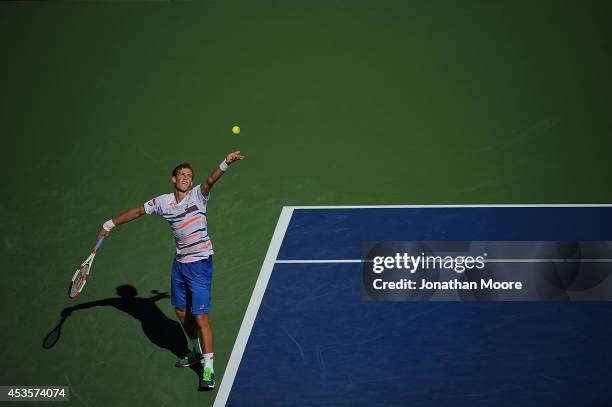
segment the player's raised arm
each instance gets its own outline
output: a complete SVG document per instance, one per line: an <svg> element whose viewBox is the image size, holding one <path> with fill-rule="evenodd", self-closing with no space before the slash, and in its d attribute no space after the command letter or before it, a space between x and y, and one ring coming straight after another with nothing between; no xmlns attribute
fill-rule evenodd
<svg viewBox="0 0 612 407"><path fill-rule="evenodd" d="M218 167L213 170L212 172L200 186L202 194L206 197L209 193L213 186L218 180L227 170L231 164L237 161L242 160L245 158L240 151L236 151L228 154L227 156Z"/></svg>
<svg viewBox="0 0 612 407"><path fill-rule="evenodd" d="M145 210L143 206L141 206L130 209L114 218L110 219L104 223L98 234L98 239L103 236L107 237L111 229L121 224L129 222L145 214Z"/></svg>

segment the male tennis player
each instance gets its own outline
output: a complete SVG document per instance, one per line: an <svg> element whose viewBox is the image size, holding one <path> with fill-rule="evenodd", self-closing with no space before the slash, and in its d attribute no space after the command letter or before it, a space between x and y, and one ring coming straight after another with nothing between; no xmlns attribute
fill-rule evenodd
<svg viewBox="0 0 612 407"><path fill-rule="evenodd" d="M97 237L107 236L114 227L133 220L145 214L156 214L162 216L169 224L174 233L176 244L176 255L173 262L171 278L171 301L186 334L192 341L194 350L184 358L176 362L176 367L187 367L201 361L203 365L203 376L200 382L200 388L213 389L215 385L213 363L213 333L208 317L210 306L213 250L207 227L206 209L212 187L227 170L232 163L245 158L238 150L229 154L200 185L192 188L193 170L189 163L181 163L172 171L173 193L161 195L147 202L143 205L129 210L105 222Z"/></svg>

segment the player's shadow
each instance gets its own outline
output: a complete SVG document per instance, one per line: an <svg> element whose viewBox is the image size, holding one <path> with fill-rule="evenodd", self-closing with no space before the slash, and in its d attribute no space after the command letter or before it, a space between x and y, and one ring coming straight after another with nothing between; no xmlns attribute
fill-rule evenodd
<svg viewBox="0 0 612 407"><path fill-rule="evenodd" d="M74 312L100 306L111 306L130 315L140 322L143 332L150 341L157 346L171 352L178 358L182 358L189 352L187 340L179 323L167 317L156 304L158 300L169 298L168 294L164 292L152 291L152 297L139 297L136 287L129 285L121 285L116 288L117 297L108 298L79 304L71 307L64 308L61 312L61 320L54 330L49 333L43 342L42 347L50 350L57 342L61 334L61 328L68 317ZM199 377L202 372L201 364L197 363L192 369Z"/></svg>

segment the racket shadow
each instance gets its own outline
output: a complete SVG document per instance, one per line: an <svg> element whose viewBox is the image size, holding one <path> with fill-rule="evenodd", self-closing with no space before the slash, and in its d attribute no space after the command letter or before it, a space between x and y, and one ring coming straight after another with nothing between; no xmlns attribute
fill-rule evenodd
<svg viewBox="0 0 612 407"><path fill-rule="evenodd" d="M157 301L169 298L168 293L155 291L148 297L139 297L137 289L131 285L126 284L116 287L117 297L113 297L79 304L65 308L61 312L61 321L45 338L42 345L43 349L49 349L56 345L61 335L61 327L72 313L97 307L110 306L131 316L140 322L143 333L152 344L169 351L178 358L182 358L189 352L188 343L182 328L178 322L167 317L157 305ZM197 374L201 366L196 366L191 369Z"/></svg>
<svg viewBox="0 0 612 407"><path fill-rule="evenodd" d="M50 349L56 345L59 340L61 336L61 329L63 324L67 317L67 316L62 315L60 322L55 326L55 328L46 335L42 343L42 347L45 349Z"/></svg>

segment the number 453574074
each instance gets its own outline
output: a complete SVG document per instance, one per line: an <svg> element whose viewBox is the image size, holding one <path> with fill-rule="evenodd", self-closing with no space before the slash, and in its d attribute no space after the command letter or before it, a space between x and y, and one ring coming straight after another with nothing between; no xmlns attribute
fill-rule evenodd
<svg viewBox="0 0 612 407"><path fill-rule="evenodd" d="M25 387L9 386L2 386L3 390L1 394L4 394L3 400L20 399L65 399L69 396L69 392L67 391L67 387L41 387L29 386Z"/></svg>

